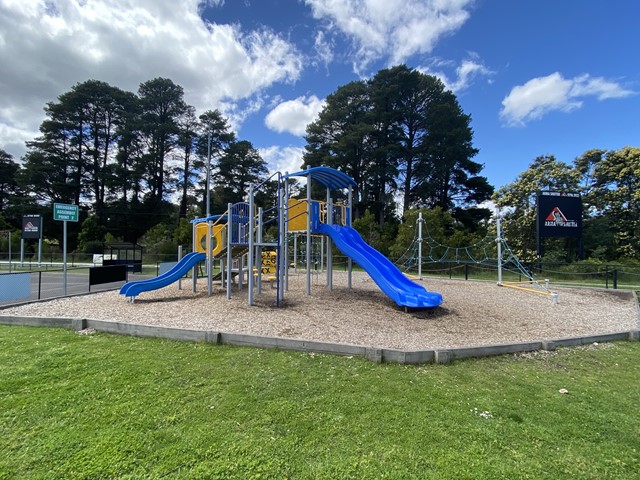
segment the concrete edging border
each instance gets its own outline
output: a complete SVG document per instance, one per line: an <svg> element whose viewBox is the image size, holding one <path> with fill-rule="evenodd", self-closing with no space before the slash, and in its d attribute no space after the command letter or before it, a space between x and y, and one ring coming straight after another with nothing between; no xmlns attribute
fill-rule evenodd
<svg viewBox="0 0 640 480"><path fill-rule="evenodd" d="M561 346L566 347L623 340L640 341L640 329L627 331L522 343L500 344L444 349L408 351L346 344L340 344L291 338L258 336L252 335L154 326L86 319L45 317L0 316L0 324L5 325L64 328L78 331L90 328L100 332L143 337L151 337L182 341L188 341L251 347L351 356L360 356L377 363L421 364L432 363L447 364L460 359L485 357L542 350L552 351Z"/></svg>

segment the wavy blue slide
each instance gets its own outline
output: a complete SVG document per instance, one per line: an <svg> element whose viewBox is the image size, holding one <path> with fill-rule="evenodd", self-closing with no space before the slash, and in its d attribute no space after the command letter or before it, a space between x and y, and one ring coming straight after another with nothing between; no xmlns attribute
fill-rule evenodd
<svg viewBox="0 0 640 480"><path fill-rule="evenodd" d="M143 292L158 289L166 286L179 280L192 268L199 262L206 260L206 253L192 252L183 257L174 267L167 272L157 277L151 279L129 282L122 286L119 293L123 294L127 297L134 297Z"/></svg>
<svg viewBox="0 0 640 480"><path fill-rule="evenodd" d="M336 245L342 252L353 260L367 272L383 292L402 307L417 308L436 307L442 304L443 300L441 293L429 292L423 287L410 280L387 258L365 242L356 230L350 227L345 227L334 225L321 224L319 232L330 236Z"/></svg>

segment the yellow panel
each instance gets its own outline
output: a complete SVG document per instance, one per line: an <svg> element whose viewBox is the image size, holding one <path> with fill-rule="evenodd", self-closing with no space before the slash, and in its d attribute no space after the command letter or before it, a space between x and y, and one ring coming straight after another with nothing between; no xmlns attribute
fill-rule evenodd
<svg viewBox="0 0 640 480"><path fill-rule="evenodd" d="M288 216L289 220L288 225L288 231L306 231L307 227L307 200L289 199L288 204Z"/></svg>
<svg viewBox="0 0 640 480"><path fill-rule="evenodd" d="M271 274L276 272L277 264L277 255L276 251L262 251L261 274Z"/></svg>
<svg viewBox="0 0 640 480"><path fill-rule="evenodd" d="M206 240L208 225L206 222L201 222L196 225L196 243L194 246L194 250L202 253L206 253ZM222 233L227 224L217 224L212 226L213 252L213 257L217 256L222 250L224 246L223 244Z"/></svg>

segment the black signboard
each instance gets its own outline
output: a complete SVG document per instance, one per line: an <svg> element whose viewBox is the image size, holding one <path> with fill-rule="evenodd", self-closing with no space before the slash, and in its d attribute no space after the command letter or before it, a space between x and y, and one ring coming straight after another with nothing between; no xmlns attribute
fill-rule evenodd
<svg viewBox="0 0 640 480"><path fill-rule="evenodd" d="M544 191L538 192L537 199L537 229L539 238L546 237L581 237L582 233L582 201L579 193L574 193Z"/></svg>
<svg viewBox="0 0 640 480"><path fill-rule="evenodd" d="M42 239L42 215L23 215L22 220L22 239Z"/></svg>

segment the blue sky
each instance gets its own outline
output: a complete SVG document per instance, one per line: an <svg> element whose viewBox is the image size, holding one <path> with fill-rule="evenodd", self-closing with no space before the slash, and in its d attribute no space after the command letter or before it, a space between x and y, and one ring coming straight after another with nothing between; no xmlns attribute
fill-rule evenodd
<svg viewBox="0 0 640 480"><path fill-rule="evenodd" d="M628 0L550 0L524 1L486 0L0 0L0 146L19 158L25 151L24 142L36 136L45 105L77 83L94 78L135 92L141 82L163 75L184 87L186 100L200 112L218 107L229 119L241 138L251 141L275 170L298 169L304 143L304 126L318 115L325 97L349 81L370 78L377 70L401 63L441 78L458 97L464 111L472 116L475 146L481 150L475 160L485 165L483 173L496 188L512 181L539 155L552 154L567 163L591 148L615 149L640 143L640 65L638 61L640 2Z"/></svg>

